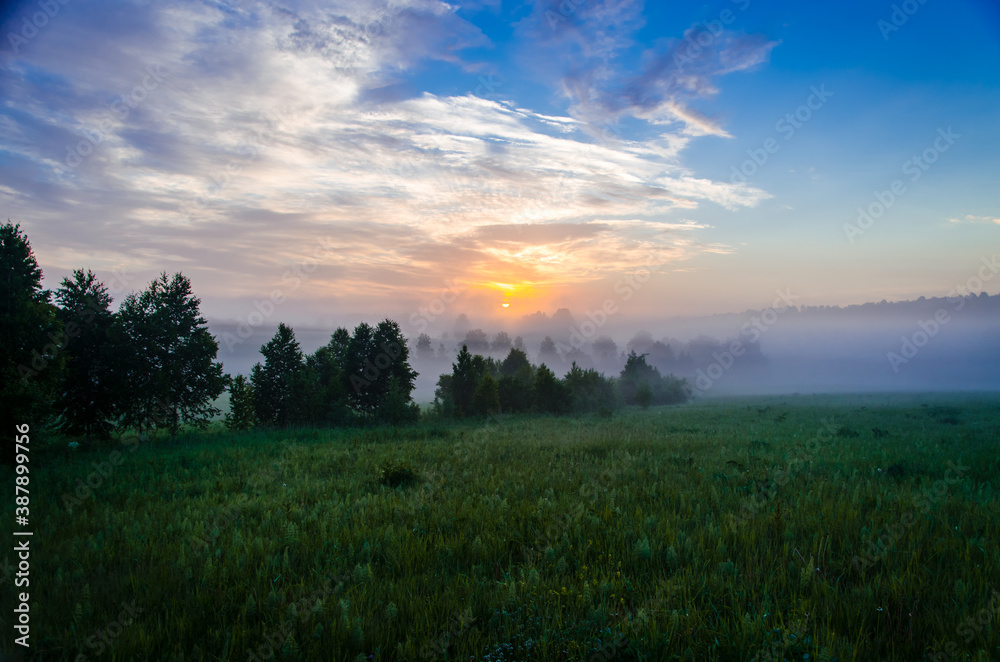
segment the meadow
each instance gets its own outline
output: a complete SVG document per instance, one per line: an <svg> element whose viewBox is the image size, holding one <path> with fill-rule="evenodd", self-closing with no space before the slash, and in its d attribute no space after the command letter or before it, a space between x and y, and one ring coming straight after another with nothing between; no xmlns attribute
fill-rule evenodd
<svg viewBox="0 0 1000 662"><path fill-rule="evenodd" d="M1000 660L1000 483L1000 395L754 396L575 417L526 416L459 422L423 422L406 427L230 432L219 426L138 444L111 443L84 451L55 441L32 455L32 648L13 646L9 625L3 629L7 659L84 660L684 660ZM12 551L4 555L3 620L13 613ZM13 521L13 503L5 503L3 518Z"/></svg>

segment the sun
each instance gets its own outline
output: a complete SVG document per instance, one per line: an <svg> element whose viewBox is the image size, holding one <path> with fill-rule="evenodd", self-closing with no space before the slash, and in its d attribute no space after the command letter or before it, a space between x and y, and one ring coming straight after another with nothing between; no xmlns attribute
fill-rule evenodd
<svg viewBox="0 0 1000 662"><path fill-rule="evenodd" d="M479 286L491 293L488 298L495 302L499 299L499 305L502 312L507 313L524 309L524 305L529 302L533 302L536 298L536 288L534 283L522 281L505 282L487 281ZM493 306L498 305L493 302Z"/></svg>

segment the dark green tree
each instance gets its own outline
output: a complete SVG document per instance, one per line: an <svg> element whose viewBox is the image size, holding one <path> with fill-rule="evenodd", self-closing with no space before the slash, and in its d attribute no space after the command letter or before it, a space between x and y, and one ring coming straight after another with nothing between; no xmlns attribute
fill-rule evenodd
<svg viewBox="0 0 1000 662"><path fill-rule="evenodd" d="M451 385L451 394L454 405L455 415L459 417L470 415L474 412L473 397L481 375L474 364L473 356L469 351L467 346L463 345L453 366Z"/></svg>
<svg viewBox="0 0 1000 662"><path fill-rule="evenodd" d="M375 329L374 338L378 351L374 361L379 373L375 381L379 400L383 399L389 394L391 380L395 380L397 386L407 401L411 401L411 394L415 387L415 380L418 375L412 368L409 361L409 348L398 323L392 320L384 319ZM387 360L389 366L383 367Z"/></svg>
<svg viewBox="0 0 1000 662"><path fill-rule="evenodd" d="M386 318L374 328L365 323L357 325L347 347L346 368L349 401L356 412L369 420L379 420L379 411L390 392L390 384L395 384L397 398L401 392L405 402L410 404L417 374L409 364L409 349L398 323Z"/></svg>
<svg viewBox="0 0 1000 662"><path fill-rule="evenodd" d="M348 398L352 408L363 416L373 416L378 406L378 398L377 387L372 386L380 374L374 361L377 351L375 331L369 324L362 322L355 329L347 348L346 367L347 378L349 387Z"/></svg>
<svg viewBox="0 0 1000 662"><path fill-rule="evenodd" d="M653 396L651 387L648 382L641 382L636 390L635 397L636 404L637 404L643 409L648 409L652 401Z"/></svg>
<svg viewBox="0 0 1000 662"><path fill-rule="evenodd" d="M497 414L500 410L499 389L497 380L487 371L481 378L474 394L473 403L473 407L476 414L482 415Z"/></svg>
<svg viewBox="0 0 1000 662"><path fill-rule="evenodd" d="M60 415L60 428L65 433L84 436L87 441L92 437L103 439L108 437L113 429L116 405L115 395L123 389L115 384L115 351L111 342L114 316L110 309L112 300L107 289L90 270L74 270L72 279L64 278L56 296L64 329L69 338L66 366L56 407Z"/></svg>
<svg viewBox="0 0 1000 662"><path fill-rule="evenodd" d="M653 366L649 366L646 361L646 354L637 354L634 350L629 352L626 363L620 375L618 383L621 396L626 405L640 404L638 400L640 386L646 385L649 391L649 400L652 401L659 386L661 376L658 370Z"/></svg>
<svg viewBox="0 0 1000 662"><path fill-rule="evenodd" d="M410 389L405 382L392 375L389 380L387 393L380 402L376 415L376 420L381 423L396 425L411 423L418 420L420 412L419 407L412 400Z"/></svg>
<svg viewBox="0 0 1000 662"><path fill-rule="evenodd" d="M216 362L218 344L200 313L200 300L194 296L189 279L178 273L168 279L165 271L140 294L127 296L118 314L128 348L127 356L136 362L126 368L130 377L126 382L128 391L137 394L129 398L126 419L139 428L148 427L151 422L170 431L175 438L182 423L202 426L220 411L213 403L226 387L222 364Z"/></svg>
<svg viewBox="0 0 1000 662"><path fill-rule="evenodd" d="M10 463L13 452L7 452L8 442L14 438L16 425L28 424L33 430L43 427L50 419L55 390L61 376L64 348L69 339L61 328L56 309L50 302L51 293L41 287L42 272L37 263L26 235L19 226L9 222L0 228L0 342L3 348L0 357L0 430L4 440L1 462Z"/></svg>
<svg viewBox="0 0 1000 662"><path fill-rule="evenodd" d="M307 378L314 382L312 388L314 392L309 399L313 413L310 417L314 423L321 425L337 425L349 422L351 415L348 400L348 385L346 377L346 362L347 350L350 340L350 334L346 329L338 328L327 345L321 347L312 355L306 358Z"/></svg>
<svg viewBox="0 0 1000 662"><path fill-rule="evenodd" d="M255 416L261 425L277 427L286 427L300 422L300 404L297 400L301 395L305 362L303 354L291 328L281 322L274 337L259 349L265 362L254 364L251 375Z"/></svg>
<svg viewBox="0 0 1000 662"><path fill-rule="evenodd" d="M530 370L531 366L530 362L525 352L519 349L511 348L506 357L501 363L499 372L501 376L514 376L520 371L526 368Z"/></svg>
<svg viewBox="0 0 1000 662"><path fill-rule="evenodd" d="M433 406L436 415L447 418L452 418L456 416L453 386L453 374L441 374L437 383L435 391L435 398Z"/></svg>
<svg viewBox="0 0 1000 662"><path fill-rule="evenodd" d="M253 386L244 375L238 375L229 382L230 410L225 417L225 424L228 429L234 431L248 430L254 426L256 422Z"/></svg>
<svg viewBox="0 0 1000 662"><path fill-rule="evenodd" d="M499 376L498 391L500 410L506 413L526 412L531 409L533 401L534 371L526 354L523 350L511 347L507 356L499 366Z"/></svg>
<svg viewBox="0 0 1000 662"><path fill-rule="evenodd" d="M578 412L609 412L617 407L614 383L593 369L582 369L574 361L563 381L569 393L573 409Z"/></svg>
<svg viewBox="0 0 1000 662"><path fill-rule="evenodd" d="M571 406L570 395L564 384L558 380L553 372L543 363L538 368L535 375L534 392L535 407L539 411L547 413L565 413L569 411Z"/></svg>
<svg viewBox="0 0 1000 662"><path fill-rule="evenodd" d="M111 332L111 343L114 350L113 370L117 376L112 393L118 415L118 422L122 427L137 429L143 437L162 420L168 407L161 398L163 390L158 353L155 348L157 330L152 317L153 305L150 295L132 292L124 298L115 317Z"/></svg>

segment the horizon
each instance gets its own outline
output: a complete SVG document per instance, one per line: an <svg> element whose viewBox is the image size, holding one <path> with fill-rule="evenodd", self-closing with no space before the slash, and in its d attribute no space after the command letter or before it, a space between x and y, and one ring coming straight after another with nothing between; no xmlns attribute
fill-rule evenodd
<svg viewBox="0 0 1000 662"><path fill-rule="evenodd" d="M491 1L448 5L410 0L386 10L371 3L293 3L281 11L261 2L234 7L183 2L134 5L68 3L34 27L30 3L10 3L1 16L5 132L0 137L1 198L8 217L27 231L51 290L75 268L91 268L120 295L141 289L161 271L188 275L209 319L247 319L270 294L282 293L270 322L317 327L366 318L398 317L402 325L458 288L464 294L434 318L464 313L495 328L537 310L596 310L612 299L623 319L720 315L768 306L777 290L794 292L803 305L840 305L941 296L973 278L1000 236L1000 209L990 191L998 164L1000 83L1000 8L988 2L907 5L850 3L835 14L806 6L765 7L743 0L680 8L631 2L509 5ZM992 280L981 291L1000 293Z"/></svg>

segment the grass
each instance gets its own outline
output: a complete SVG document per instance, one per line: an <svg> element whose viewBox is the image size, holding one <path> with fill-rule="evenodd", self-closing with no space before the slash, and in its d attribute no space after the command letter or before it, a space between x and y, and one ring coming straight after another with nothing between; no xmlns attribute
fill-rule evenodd
<svg viewBox="0 0 1000 662"><path fill-rule="evenodd" d="M1000 660L1000 621L992 591L1000 588L998 528L1000 396L800 396L714 400L583 418L522 418L463 424L427 423L403 429L309 430L231 434L218 429L120 450L123 460L69 513L64 503L116 447L71 452L62 445L32 456L31 649L12 646L9 626L2 642L12 659L79 660L663 660L919 660L938 650L957 660ZM4 588L3 614L13 614L13 592ZM13 522L12 502L2 515Z"/></svg>

